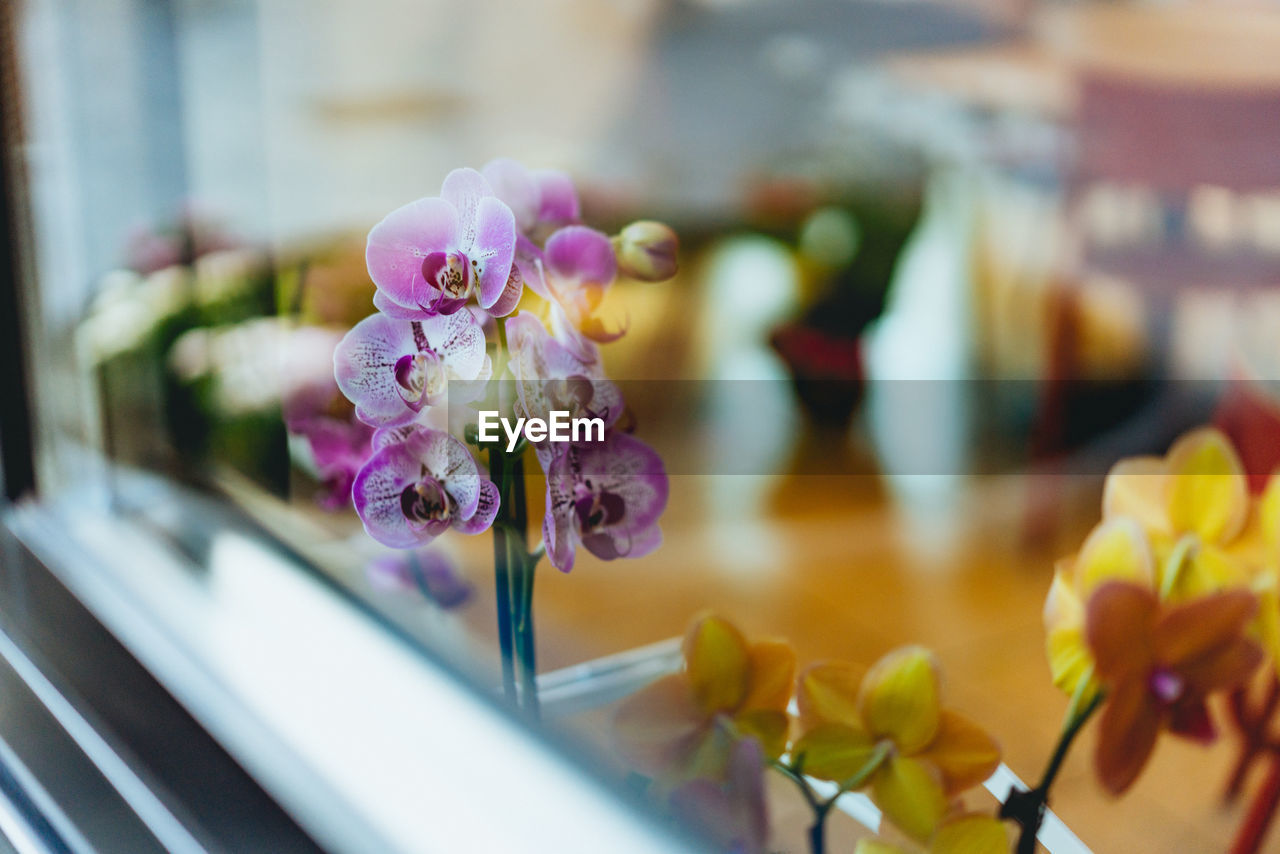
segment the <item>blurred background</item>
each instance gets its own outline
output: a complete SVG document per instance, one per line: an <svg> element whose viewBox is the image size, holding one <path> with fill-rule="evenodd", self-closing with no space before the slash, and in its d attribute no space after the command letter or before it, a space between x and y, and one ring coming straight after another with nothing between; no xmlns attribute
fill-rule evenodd
<svg viewBox="0 0 1280 854"><path fill-rule="evenodd" d="M569 577L544 570L537 597L542 669L550 671L671 638L705 607L725 613L753 634L789 636L802 658L872 660L898 643L923 642L939 651L955 705L999 735L1013 771L1032 779L1052 745L1065 703L1049 683L1039 612L1056 557L1073 550L1097 517L1101 477L1119 455L1161 452L1186 427L1215 420L1235 437L1251 473L1264 476L1280 462L1280 140L1280 9L1270 2L1137 2L854 0L365 0L24 0L14 18L36 288L24 293L43 492L80 497L101 486L105 501L164 517L129 487L140 477L184 484L243 509L392 628L487 679L496 665L487 541L444 543L431 583L415 580L370 541L300 434L289 434L290 406L315 396L337 424L348 418L329 389L333 342L371 309L363 236L387 211L436 190L448 170L502 156L571 173L582 193L585 220L609 232L638 217L668 221L682 237L681 274L666 284L623 283L611 293L631 330L605 357L673 477L662 550L639 562L582 561ZM1122 805L1107 804L1090 777L1087 749L1072 756L1053 807L1089 846L1101 851L1196 850L1219 845L1236 818L1186 779L1225 780L1229 755L1171 744ZM604 743L605 709L569 714L562 724ZM800 803L781 822L781 844L799 844Z"/></svg>

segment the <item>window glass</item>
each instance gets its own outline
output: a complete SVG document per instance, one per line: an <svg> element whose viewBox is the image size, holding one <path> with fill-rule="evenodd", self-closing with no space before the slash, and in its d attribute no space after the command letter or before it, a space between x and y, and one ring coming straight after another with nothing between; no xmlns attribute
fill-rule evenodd
<svg viewBox="0 0 1280 854"><path fill-rule="evenodd" d="M663 810L755 851L815 846L806 800L849 785L830 824L832 850L891 826L928 843L961 788L966 808L990 817L1015 780L1038 781L1072 697L1083 710L1092 684L1058 659L1056 606L1076 607L1072 651L1096 655L1083 634L1092 589L1070 587L1103 547L1134 548L1175 600L1230 586L1268 606L1271 557L1195 582L1189 549L1225 548L1265 521L1262 491L1277 463L1273 390L1280 175L1276 171L1274 12L1206 5L736 0L620 0L609 2L28 0L18 22L34 278L27 300L42 499L155 519L154 485L199 493L248 517L384 628L453 665L540 725L564 732ZM1080 745L1053 800L1051 849L1156 850L1234 832L1208 788L1184 786L1205 754L1162 750L1138 782L1091 773ZM944 701L997 737L1002 755L978 732L973 786L928 765L914 813L893 801L889 769L942 736L899 732L911 711L886 701L891 724L872 722L876 685L853 677L877 662L912 673L946 671ZM1099 525L1105 475L1118 460L1139 456L1143 480L1107 479L1107 513L1133 521L1138 545ZM869 731L858 763L824 742L824 725ZM827 689L858 708L845 720L815 713ZM1171 474L1225 479L1219 498L1199 479L1183 504ZM1133 786L1140 796L1117 806L1105 794Z"/></svg>

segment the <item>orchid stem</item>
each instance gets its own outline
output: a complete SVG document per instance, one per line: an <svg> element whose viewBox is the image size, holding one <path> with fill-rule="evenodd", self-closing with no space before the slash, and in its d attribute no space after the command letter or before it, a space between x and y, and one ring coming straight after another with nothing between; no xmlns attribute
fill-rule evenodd
<svg viewBox="0 0 1280 854"><path fill-rule="evenodd" d="M1085 724L1102 703L1105 696L1103 691L1099 690L1085 703L1084 697L1092 680L1091 669L1080 681L1064 720L1059 739L1039 784L1029 791L1017 790L1011 792L1000 812L1000 817L1017 821L1022 828L1015 850L1016 854L1034 854L1038 833L1042 823L1052 787L1074 740Z"/></svg>
<svg viewBox="0 0 1280 854"><path fill-rule="evenodd" d="M495 525L493 529L494 545L495 589L497 612L497 628L502 661L502 676L503 692L509 702L517 702L513 637L511 582L508 560L508 533L504 526ZM505 463L501 450L496 446L489 449L490 477L496 479L495 485L502 496L505 488Z"/></svg>
<svg viewBox="0 0 1280 854"><path fill-rule="evenodd" d="M1250 805L1244 821L1230 849L1230 854L1256 854L1261 847L1280 803L1280 759L1272 755L1266 778Z"/></svg>
<svg viewBox="0 0 1280 854"><path fill-rule="evenodd" d="M510 490L510 518L516 533L514 545L517 552L519 566L518 611L514 628L520 662L522 694L525 708L531 718L536 719L541 715L536 680L537 672L533 609L534 580L537 561L531 560L527 545L527 502L522 454L518 454L512 459Z"/></svg>
<svg viewBox="0 0 1280 854"><path fill-rule="evenodd" d="M502 651L504 692L510 701L524 709L531 719L536 720L540 717L533 610L534 574L544 551L542 546L530 554L528 547L528 514L523 462L523 445L508 454L496 445L490 448L490 476L498 490L500 502L493 528L495 548L495 574L500 646ZM505 323L499 318L495 323L496 328L493 379L500 383L507 369L508 349ZM495 400L502 400L495 388Z"/></svg>
<svg viewBox="0 0 1280 854"><path fill-rule="evenodd" d="M826 819L836 803L843 795L864 785L889 756L892 747L887 743L881 743L876 746L865 764L849 777L841 781L836 792L825 800L819 799L803 773L803 754L790 765L778 760L772 761L772 767L796 784L814 814L814 821L808 831L810 854L824 854Z"/></svg>

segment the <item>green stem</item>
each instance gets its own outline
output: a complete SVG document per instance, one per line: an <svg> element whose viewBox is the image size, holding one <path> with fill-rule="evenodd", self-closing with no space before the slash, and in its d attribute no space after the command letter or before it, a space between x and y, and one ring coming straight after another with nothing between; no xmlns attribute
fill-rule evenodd
<svg viewBox="0 0 1280 854"><path fill-rule="evenodd" d="M527 544L527 502L522 454L514 458L511 473L511 519L518 538L514 544L517 551L516 559L520 565L518 599L519 607L514 631L518 641L525 708L534 719L539 717L540 709L536 680L537 670L533 607L534 582L537 560L531 558Z"/></svg>
<svg viewBox="0 0 1280 854"><path fill-rule="evenodd" d="M517 702L515 671L515 661L513 650L511 579L508 561L508 533L504 525L495 525L493 529L494 543L495 591L496 598L498 635L502 661L502 676L503 692L509 702ZM490 475L501 496L505 486L505 461L499 446L489 448Z"/></svg>
<svg viewBox="0 0 1280 854"><path fill-rule="evenodd" d="M1105 697L1104 692L1098 689L1086 703L1084 697L1092 680L1091 669L1079 683L1065 718L1058 742L1039 784L1029 791L1018 790L1011 793L999 812L1001 817L1017 821L1022 828L1015 850L1016 854L1035 854L1036 841L1048 802L1050 791L1074 740L1085 724L1102 703Z"/></svg>
<svg viewBox="0 0 1280 854"><path fill-rule="evenodd" d="M808 831L810 854L824 854L826 820L839 798L848 792L862 787L881 766L890 754L892 747L887 741L877 744L866 763L852 775L839 783L838 790L825 801L819 798L803 774L803 755L791 766L776 759L771 765L797 785L814 814L814 821Z"/></svg>
<svg viewBox="0 0 1280 854"><path fill-rule="evenodd" d="M542 556L542 547L531 554L528 549L528 514L523 462L523 445L508 454L496 445L490 448L490 475L498 489L500 505L494 524L495 564L500 645L502 649L504 688L507 696L522 707L535 720L540 716L540 708L536 679L537 672L533 609L533 585L536 566ZM497 320L493 378L500 384L507 369L508 345L504 321ZM502 399L495 386L494 391L495 400Z"/></svg>

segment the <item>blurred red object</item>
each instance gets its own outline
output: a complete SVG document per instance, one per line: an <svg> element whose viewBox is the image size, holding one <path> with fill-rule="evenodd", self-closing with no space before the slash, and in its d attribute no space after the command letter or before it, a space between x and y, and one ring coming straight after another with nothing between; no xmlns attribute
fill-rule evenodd
<svg viewBox="0 0 1280 854"><path fill-rule="evenodd" d="M771 336L770 343L786 364L791 374L798 398L810 416L819 422L839 426L847 425L862 395L864 374L861 339L833 335L803 324L789 324L778 328Z"/></svg>
<svg viewBox="0 0 1280 854"><path fill-rule="evenodd" d="M1261 382L1237 377L1227 384L1226 390L1216 408L1213 423L1229 437L1237 449L1247 474L1251 491L1258 493L1262 491L1270 474L1280 468L1280 401L1270 394Z"/></svg>

